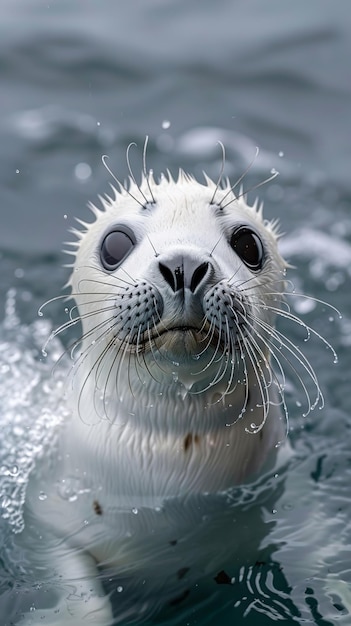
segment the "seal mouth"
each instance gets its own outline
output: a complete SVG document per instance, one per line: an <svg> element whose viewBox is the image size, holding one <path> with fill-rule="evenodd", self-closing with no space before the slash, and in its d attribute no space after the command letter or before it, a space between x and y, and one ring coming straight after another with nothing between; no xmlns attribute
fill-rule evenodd
<svg viewBox="0 0 351 626"><path fill-rule="evenodd" d="M226 331L207 321L202 326L184 325L177 325L168 327L164 326L158 327L151 332L145 333L139 338L138 345L145 351L152 350L152 344L158 349L167 352L176 352L183 351L193 355L201 355L211 348L217 351L224 352L228 350L229 343ZM231 329L235 334L235 339L231 344L232 348L239 349L239 344L238 337L246 335L245 324L239 324L235 330Z"/></svg>
<svg viewBox="0 0 351 626"><path fill-rule="evenodd" d="M179 332L184 333L190 332L194 334L195 335L200 335L198 336L204 335L206 334L205 330L194 326L188 326L181 325L177 326L173 326L168 328L161 329L158 333L151 337L151 338L160 337L168 333L175 333Z"/></svg>
<svg viewBox="0 0 351 626"><path fill-rule="evenodd" d="M207 348L210 341L207 329L194 326L181 325L166 328L162 328L152 336L148 338L150 349L152 342L157 349L161 350L163 354L167 354L179 357L184 355L193 356L203 351L204 346Z"/></svg>

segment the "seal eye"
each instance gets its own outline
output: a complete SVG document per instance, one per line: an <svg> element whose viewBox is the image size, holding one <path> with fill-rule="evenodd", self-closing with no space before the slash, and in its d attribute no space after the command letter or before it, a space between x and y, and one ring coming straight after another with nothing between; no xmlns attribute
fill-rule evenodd
<svg viewBox="0 0 351 626"><path fill-rule="evenodd" d="M126 229L116 229L105 236L101 246L100 256L103 267L107 270L112 271L117 268L132 249L134 247L135 243L132 233Z"/></svg>
<svg viewBox="0 0 351 626"><path fill-rule="evenodd" d="M234 231L231 237L230 244L232 248L249 269L256 271L260 270L262 266L264 254L263 253L263 246L261 241L257 234L247 227L241 227Z"/></svg>

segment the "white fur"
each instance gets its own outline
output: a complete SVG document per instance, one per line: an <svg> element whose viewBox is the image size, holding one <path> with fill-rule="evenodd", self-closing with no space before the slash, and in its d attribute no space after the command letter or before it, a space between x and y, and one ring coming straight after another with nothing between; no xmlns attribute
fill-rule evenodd
<svg viewBox="0 0 351 626"><path fill-rule="evenodd" d="M196 334L179 330L179 325L199 325L199 307L206 303L210 314L215 310L216 284L240 308L243 296L263 325L274 325L274 313L268 305L279 306L279 294L282 290L285 265L278 252L276 226L263 221L262 208L248 206L243 196L236 200L230 188L217 188L208 177L204 186L182 172L177 181L164 177L157 184L151 176L138 187L132 180L128 189L113 190L113 198L102 199L102 209L91 206L95 220L84 224L72 245L74 261L69 282L82 319L83 337L72 373L71 418L63 427L58 446L33 478L28 493L24 545L35 544L33 559L38 566L51 567L71 583L62 585L57 607L25 617L24 624L111 624L111 605L100 584L96 563L109 568L117 579L150 580L148 596L135 591L141 601L138 611L148 611L161 593L165 601L184 592L184 579L176 574L186 561L192 581L221 569L228 548L222 543L229 532L228 515L220 504L216 524L223 518L223 534L211 540L211 526L201 527L203 517L225 490L255 476L268 459L275 460L275 448L285 436L278 385L269 373L270 349L260 339L264 326L251 322L258 333L245 369L239 357L234 369L215 348L215 340L202 355L206 339L195 348ZM135 307L140 305L140 286L150 285L149 300L159 330L176 327L154 341L154 349L139 353L119 339L114 320L110 321L126 293ZM182 305L160 274L160 263L179 257L190 258L191 263L208 263L208 276L192 295L185 289ZM121 223L133 229L136 245L117 270L109 274L101 265L99 251L104 234ZM258 233L267 252L263 272L251 272L228 244L233 229L243 225ZM133 611L122 603L116 622L128 623ZM34 529L38 527L46 542L40 551ZM134 312L130 323L138 345ZM71 584L78 590L73 598L67 589ZM193 544L195 526L199 529L197 545ZM128 316L122 307L121 326ZM238 382L228 385L234 372ZM228 323L225 315L221 318L224 330ZM40 491L48 495L45 501L40 501ZM216 376L220 362L224 373ZM245 395L249 385L250 399Z"/></svg>

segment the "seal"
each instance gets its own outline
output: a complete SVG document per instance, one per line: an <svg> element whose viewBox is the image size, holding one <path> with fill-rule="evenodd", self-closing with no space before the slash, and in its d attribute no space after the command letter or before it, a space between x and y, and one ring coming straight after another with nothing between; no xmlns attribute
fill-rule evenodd
<svg viewBox="0 0 351 626"><path fill-rule="evenodd" d="M230 547L236 555L240 547L240 535L233 536L233 514L227 508L228 490L254 478L272 464L286 433L282 348L293 354L292 343L275 329L275 318L281 313L287 265L279 253L277 225L264 220L260 204L248 205L243 192L221 179L216 183L206 176L203 184L181 170L176 181L169 173L157 181L145 170L139 186L133 176L127 186L112 187L113 195L102 198L102 208L90 205L95 220L74 231L77 239L69 245L74 258L69 284L75 303L69 319L53 335L81 323L82 334L72 347L74 360L69 395L70 416L60 431L56 444L33 475L27 493L25 543L42 577L57 575L59 596L51 607L27 614L19 624L95 624L131 623L165 604L173 607L186 598L197 579L207 577L214 585L230 581L224 568ZM314 373L299 352L297 359L313 381ZM115 599L108 585L113 579Z"/></svg>

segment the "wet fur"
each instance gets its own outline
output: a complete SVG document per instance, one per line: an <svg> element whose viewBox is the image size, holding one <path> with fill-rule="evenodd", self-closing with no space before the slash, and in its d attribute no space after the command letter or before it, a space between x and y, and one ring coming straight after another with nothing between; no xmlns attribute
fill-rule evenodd
<svg viewBox="0 0 351 626"><path fill-rule="evenodd" d="M53 624L80 624L91 611L97 624L133 622L133 608L120 605L112 619L112 608L103 590L96 566L113 576L137 580L153 578L145 598L138 586L135 592L146 614L159 604L160 589L166 605L188 596L189 586L206 575L210 581L222 570L229 548L239 551L240 537L232 535L232 514L220 493L255 477L269 462L271 466L287 432L287 410L284 398L286 368L292 372L306 394L306 413L323 400L314 369L299 348L274 325L277 317L304 328L308 335L315 332L293 314L286 302L286 264L279 254L277 224L265 221L259 203L249 206L240 187L244 174L234 186L220 177L216 183L206 177L204 185L182 171L175 181L169 173L157 182L146 169L144 152L144 172L139 186L132 172L129 184L112 187L112 195L101 198L101 208L91 205L94 221L81 224L69 246L73 259L69 288L76 304L71 307L68 320L51 334L53 338L71 327L82 327L82 333L70 348L74 360L70 377L70 403L72 415L63 428L54 461L50 457L33 478L28 493L26 542L38 523L51 548L32 556L39 567L53 563L57 574L73 581L84 601L73 603L64 591L59 601L60 612L46 611ZM134 229L135 247L114 272L104 270L99 256L104 234L120 223ZM243 224L259 234L266 255L260 271L250 271L229 244L232 231ZM196 288L176 290L160 270L179 255L195 265ZM49 495L39 508L37 503L41 491ZM212 540L212 524L221 529ZM36 623L41 623L44 612L36 612ZM213 521L203 521L210 510ZM316 395L310 398L311 384Z"/></svg>

